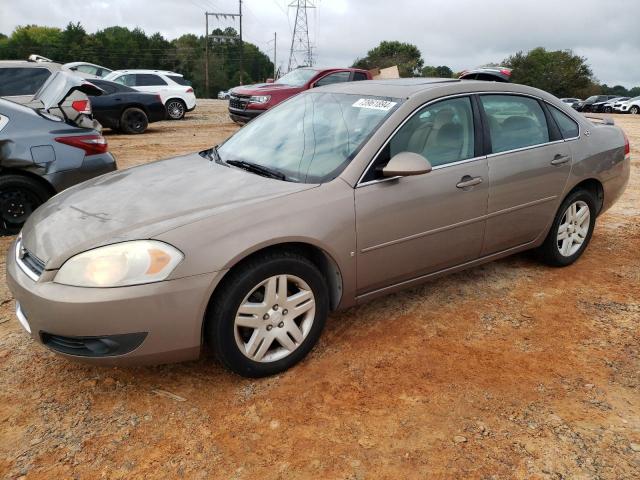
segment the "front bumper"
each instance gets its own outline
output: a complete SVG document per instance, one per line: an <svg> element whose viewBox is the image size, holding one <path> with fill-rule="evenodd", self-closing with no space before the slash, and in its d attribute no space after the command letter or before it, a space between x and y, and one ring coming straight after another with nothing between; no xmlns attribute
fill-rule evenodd
<svg viewBox="0 0 640 480"><path fill-rule="evenodd" d="M117 165L114 157L109 153L85 156L82 165L78 168L49 173L42 175L54 188L58 192L77 184L93 178L97 176L117 170Z"/></svg>
<svg viewBox="0 0 640 480"><path fill-rule="evenodd" d="M213 273L144 285L113 288L83 288L57 284L52 281L55 272L45 270L40 278L36 281L29 277L15 261L15 244L9 249L6 265L8 285L16 300L19 321L32 338L69 358L105 365L134 365L168 363L196 359L199 355L201 347L203 322L209 298L220 274ZM87 347L92 339L104 343L104 338L114 340L119 347L110 350L90 347L92 356L80 349L76 355L70 349L75 342Z"/></svg>
<svg viewBox="0 0 640 480"><path fill-rule="evenodd" d="M240 123L247 123L261 114L266 110L252 110L248 109L246 110L229 108L229 115L231 119L235 122Z"/></svg>

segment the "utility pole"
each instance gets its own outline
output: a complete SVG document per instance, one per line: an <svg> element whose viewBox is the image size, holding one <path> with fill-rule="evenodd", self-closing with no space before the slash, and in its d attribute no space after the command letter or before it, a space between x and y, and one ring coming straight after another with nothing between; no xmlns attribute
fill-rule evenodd
<svg viewBox="0 0 640 480"><path fill-rule="evenodd" d="M206 27L205 34L205 89L205 98L210 98L209 91L209 73L208 69L209 63L209 50L208 46L209 42L209 33L208 20L209 16L205 11L205 23Z"/></svg>
<svg viewBox="0 0 640 480"><path fill-rule="evenodd" d="M237 17L239 20L239 38L240 54L239 59L240 81L240 85L243 85L244 69L244 59L242 29L242 0L239 0L239 9L238 13L205 12L205 88L207 96L209 96L209 43L210 37L219 42L229 41L234 38L230 36L220 35L215 35L211 36L209 33L209 24L208 20L210 16L216 17L216 20L231 18L234 22Z"/></svg>
<svg viewBox="0 0 640 480"><path fill-rule="evenodd" d="M273 58L274 70L273 77L274 81L277 80L277 66L276 60L277 62L277 32L274 32L274 54Z"/></svg>
<svg viewBox="0 0 640 480"><path fill-rule="evenodd" d="M244 50L243 46L242 25L242 0L239 0L239 26L240 48L240 85L243 85L244 69Z"/></svg>
<svg viewBox="0 0 640 480"><path fill-rule="evenodd" d="M312 0L297 0L288 5L291 8L295 7L296 11L296 16L290 51L288 66L288 71L301 66L313 66L313 61L312 48L310 43L309 34L307 9L316 8ZM301 63L297 57L301 56L303 60Z"/></svg>

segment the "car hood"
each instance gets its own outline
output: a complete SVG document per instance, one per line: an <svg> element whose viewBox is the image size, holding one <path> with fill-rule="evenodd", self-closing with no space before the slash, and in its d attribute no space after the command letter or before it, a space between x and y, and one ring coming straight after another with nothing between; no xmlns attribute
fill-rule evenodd
<svg viewBox="0 0 640 480"><path fill-rule="evenodd" d="M98 246L129 240L151 238L172 229L249 203L258 202L312 188L318 185L287 182L268 178L213 162L197 154L190 154L104 175L66 190L52 198L33 213L23 228L23 245L46 264L46 269L57 269L71 256Z"/></svg>
<svg viewBox="0 0 640 480"><path fill-rule="evenodd" d="M295 93L300 91L303 87L292 87L292 86L275 83L266 83L233 88L230 92L231 94L240 95L266 95L278 92L290 92Z"/></svg>

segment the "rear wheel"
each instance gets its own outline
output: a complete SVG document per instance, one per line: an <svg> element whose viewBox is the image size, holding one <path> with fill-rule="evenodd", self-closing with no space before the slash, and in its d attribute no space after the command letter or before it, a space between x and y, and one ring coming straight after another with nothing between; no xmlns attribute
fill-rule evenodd
<svg viewBox="0 0 640 480"><path fill-rule="evenodd" d="M550 265L560 267L567 266L575 262L582 254L588 245L592 236L597 213L595 201L592 194L586 190L576 190L567 197L558 210L556 217L544 243L538 250L541 260Z"/></svg>
<svg viewBox="0 0 640 480"><path fill-rule="evenodd" d="M9 174L0 177L0 235L11 235L19 233L24 223L33 211L51 196L51 192L44 186L35 180L31 178L19 175Z"/></svg>
<svg viewBox="0 0 640 480"><path fill-rule="evenodd" d="M120 122L120 128L124 133L131 134L140 134L144 132L148 125L148 118L144 111L138 108L127 108L122 114Z"/></svg>
<svg viewBox="0 0 640 480"><path fill-rule="evenodd" d="M207 321L207 339L222 364L234 372L247 377L261 377L278 373L288 369L307 355L319 338L328 313L328 293L324 278L316 266L306 258L294 253L283 252L268 254L254 259L232 272L213 300Z"/></svg>
<svg viewBox="0 0 640 480"><path fill-rule="evenodd" d="M167 101L166 106L167 113L169 118L173 120L178 120L182 119L185 115L186 111L186 105L182 100L178 99L171 99Z"/></svg>
<svg viewBox="0 0 640 480"><path fill-rule="evenodd" d="M613 110L612 107L606 107L604 111L606 112L604 113L612 113Z"/></svg>
<svg viewBox="0 0 640 480"><path fill-rule="evenodd" d="M640 107L636 106L632 106L630 109L630 113L635 115L640 114Z"/></svg>

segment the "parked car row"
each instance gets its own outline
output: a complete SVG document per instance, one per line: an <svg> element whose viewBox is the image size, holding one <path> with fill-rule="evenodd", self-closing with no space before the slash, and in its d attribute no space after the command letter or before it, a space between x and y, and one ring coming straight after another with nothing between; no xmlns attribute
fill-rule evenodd
<svg viewBox="0 0 640 480"><path fill-rule="evenodd" d="M143 133L149 123L159 120L156 107L145 107L159 100L162 104L166 117L173 120L183 119L185 114L196 107L196 97L190 82L179 73L157 70L122 70L114 71L98 65L82 62L75 62L62 65L40 56L32 55L28 61L0 61L0 96L20 103L28 102L36 92L54 72L65 71L92 81L102 79L124 87L119 89L111 83L107 97L100 102L98 113L104 121L102 126L118 129L126 133ZM137 108L138 112L130 112L123 118L125 102L123 98L131 99L134 91L144 94L154 94L148 97L138 96L135 101L129 103L128 108ZM110 84L102 82L102 87ZM110 100L113 105L106 105ZM116 91L118 95L112 96Z"/></svg>
<svg viewBox="0 0 640 480"><path fill-rule="evenodd" d="M631 98L612 95L594 95L585 100L581 100L576 98L563 98L560 100L578 111L588 113L625 113L640 114L640 97Z"/></svg>

